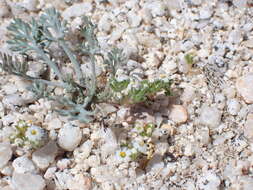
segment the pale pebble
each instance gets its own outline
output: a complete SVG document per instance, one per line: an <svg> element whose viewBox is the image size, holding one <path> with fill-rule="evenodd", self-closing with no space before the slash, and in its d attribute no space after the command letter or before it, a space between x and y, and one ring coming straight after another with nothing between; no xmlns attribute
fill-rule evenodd
<svg viewBox="0 0 253 190"><path fill-rule="evenodd" d="M12 156L12 151L10 143L6 142L2 142L1 144L0 142L0 168L1 168L6 165L11 158Z"/></svg>
<svg viewBox="0 0 253 190"><path fill-rule="evenodd" d="M128 22L131 27L138 27L140 24L142 19L141 16L139 16L136 12L132 11L131 11L129 12L128 13Z"/></svg>
<svg viewBox="0 0 253 190"><path fill-rule="evenodd" d="M186 122L188 118L188 114L186 109L183 106L179 105L172 105L169 115L169 118L173 121L179 124L185 123Z"/></svg>
<svg viewBox="0 0 253 190"><path fill-rule="evenodd" d="M50 120L48 124L48 130L59 129L62 127L62 123L60 119L59 118L55 118L51 120Z"/></svg>
<svg viewBox="0 0 253 190"><path fill-rule="evenodd" d="M32 155L32 159L36 165L38 167L43 170L47 168L50 164L54 162L58 151L58 148L55 142L54 141L50 141L50 142L41 148L35 151Z"/></svg>
<svg viewBox="0 0 253 190"><path fill-rule="evenodd" d="M4 105L5 105L10 108L12 108L14 106L20 106L24 105L24 101L25 102L23 98L17 94L9 94L11 95L6 95L3 99L2 101Z"/></svg>
<svg viewBox="0 0 253 190"><path fill-rule="evenodd" d="M12 165L14 169L15 172L20 173L28 173L26 172L34 173L35 171L35 167L32 161L26 156L22 156L17 158L13 161Z"/></svg>
<svg viewBox="0 0 253 190"><path fill-rule="evenodd" d="M236 99L231 99L227 101L227 104L228 108L227 108L229 113L232 115L237 115L240 110L241 106L238 100Z"/></svg>
<svg viewBox="0 0 253 190"><path fill-rule="evenodd" d="M27 173L23 174L14 172L13 176L12 177L11 184L14 188L16 190L44 190L45 186L46 186L45 181L40 175L33 174L31 173Z"/></svg>
<svg viewBox="0 0 253 190"><path fill-rule="evenodd" d="M0 18L3 17L5 17L9 15L10 14L10 10L6 2L4 1L6 0L2 0L1 2L0 0Z"/></svg>
<svg viewBox="0 0 253 190"><path fill-rule="evenodd" d="M236 84L237 92L242 96L245 101L245 102L250 104L253 103L253 86L251 85L253 82L253 74L251 73L246 75L245 75L237 79Z"/></svg>
<svg viewBox="0 0 253 190"><path fill-rule="evenodd" d="M89 2L85 2L83 3L78 3L74 4L71 6L65 9L62 14L63 18L67 20L71 18L71 17L75 17L82 16L91 11L92 9L93 8L91 3Z"/></svg>
<svg viewBox="0 0 253 190"><path fill-rule="evenodd" d="M210 107L205 105L203 106L202 106L200 114L200 123L204 125L206 125L212 128L217 128L220 123L221 119L221 115L220 111L216 108L214 107Z"/></svg>
<svg viewBox="0 0 253 190"><path fill-rule="evenodd" d="M69 151L73 151L79 144L81 142L82 136L82 132L80 128L67 123L59 130L58 138L58 142L59 146L65 150Z"/></svg>

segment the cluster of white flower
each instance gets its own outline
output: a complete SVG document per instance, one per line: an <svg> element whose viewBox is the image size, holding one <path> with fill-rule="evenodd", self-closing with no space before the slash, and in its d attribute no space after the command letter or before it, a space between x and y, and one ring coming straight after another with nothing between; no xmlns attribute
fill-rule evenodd
<svg viewBox="0 0 253 190"><path fill-rule="evenodd" d="M121 148L116 153L116 159L120 162L128 162L132 160L136 160L140 155L146 155L148 159L151 158L153 152L151 138L154 127L154 125L152 124L144 124L146 125L137 126L132 129L130 133L131 135L131 139L133 139L128 141L130 142L126 142L122 143Z"/></svg>
<svg viewBox="0 0 253 190"><path fill-rule="evenodd" d="M26 146L34 148L38 147L42 145L45 139L46 134L44 130L40 127L35 125L33 125L31 121L25 121L21 120L16 124L14 125L15 129L15 133L10 136L10 139L13 144L17 146Z"/></svg>

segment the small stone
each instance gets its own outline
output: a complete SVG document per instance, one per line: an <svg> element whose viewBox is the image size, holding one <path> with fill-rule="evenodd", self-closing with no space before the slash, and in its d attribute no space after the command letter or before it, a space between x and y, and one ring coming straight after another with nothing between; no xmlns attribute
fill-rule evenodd
<svg viewBox="0 0 253 190"><path fill-rule="evenodd" d="M58 141L59 146L65 150L69 151L73 151L79 144L82 138L82 132L80 128L78 127L67 123L67 124L63 125L65 126L59 130Z"/></svg>
<svg viewBox="0 0 253 190"><path fill-rule="evenodd" d="M54 176L55 171L56 173L57 167L51 167L47 169L44 175L44 178L47 179L52 179Z"/></svg>
<svg viewBox="0 0 253 190"><path fill-rule="evenodd" d="M172 105L172 106L171 110L169 114L169 118L173 121L179 124L184 123L187 121L188 117L187 111L183 106L179 105Z"/></svg>
<svg viewBox="0 0 253 190"><path fill-rule="evenodd" d="M16 85L12 84L7 84L3 86L2 87L2 88L5 92L7 94L15 94L17 91L17 89Z"/></svg>
<svg viewBox="0 0 253 190"><path fill-rule="evenodd" d="M26 156L22 156L17 158L13 161L12 165L15 171L15 172L20 173L26 173L28 172L33 173L35 171L35 167L32 161Z"/></svg>
<svg viewBox="0 0 253 190"><path fill-rule="evenodd" d="M176 72L177 70L177 63L175 61L171 60L169 60L171 59L167 56L163 62L162 66L161 67L162 70L169 74L172 74Z"/></svg>
<svg viewBox="0 0 253 190"><path fill-rule="evenodd" d="M69 159L65 158L60 160L57 162L57 167L61 170L62 170L66 169L71 162L71 160Z"/></svg>
<svg viewBox="0 0 253 190"><path fill-rule="evenodd" d="M137 33L136 35L139 42L139 44L140 44L148 48L161 48L161 46L162 46L160 41L158 37L153 34L143 33Z"/></svg>
<svg viewBox="0 0 253 190"><path fill-rule="evenodd" d="M39 2L38 0L25 0L22 2L22 6L29 11L35 11L38 9L36 8Z"/></svg>
<svg viewBox="0 0 253 190"><path fill-rule="evenodd" d="M12 177L11 183L15 190L44 190L44 189L46 185L44 179L39 175L34 174L30 173L21 174L19 173L14 172L13 176Z"/></svg>
<svg viewBox="0 0 253 190"><path fill-rule="evenodd" d="M157 1L153 1L153 2L148 4L147 6L150 10L153 17L162 16L164 16L166 12L166 6L163 2Z"/></svg>
<svg viewBox="0 0 253 190"><path fill-rule="evenodd" d="M244 125L244 134L246 138L248 138L252 143L253 141L253 115L251 112L249 115L248 113L247 119Z"/></svg>
<svg viewBox="0 0 253 190"><path fill-rule="evenodd" d="M109 32L110 32L112 26L111 21L109 15L105 13L101 18L98 23L98 28L100 31Z"/></svg>
<svg viewBox="0 0 253 190"><path fill-rule="evenodd" d="M227 101L228 111L231 115L237 115L240 110L241 106L238 100L236 99L231 99Z"/></svg>
<svg viewBox="0 0 253 190"><path fill-rule="evenodd" d="M62 128L62 123L60 119L56 118L52 119L54 120L50 120L50 122L48 124L48 130L58 129Z"/></svg>
<svg viewBox="0 0 253 190"><path fill-rule="evenodd" d="M0 18L3 17L5 17L9 15L10 14L10 10L6 2L4 1L6 0L1 0L0 3Z"/></svg>
<svg viewBox="0 0 253 190"><path fill-rule="evenodd" d="M92 10L92 4L89 2L86 2L82 3L78 3L74 4L63 11L62 15L64 19L68 20L69 19L72 17L78 17L84 15Z"/></svg>
<svg viewBox="0 0 253 190"><path fill-rule="evenodd" d="M0 142L0 168L1 168L6 165L11 158L12 156L12 151L10 143L6 142L2 142L1 144Z"/></svg>
<svg viewBox="0 0 253 190"><path fill-rule="evenodd" d="M139 16L136 12L132 11L131 11L129 12L128 13L128 22L131 27L138 27L140 24L142 19L141 16Z"/></svg>
<svg viewBox="0 0 253 190"><path fill-rule="evenodd" d="M245 0L236 0L232 1L235 7L236 6L238 8L246 8L247 6L247 2L249 1Z"/></svg>
<svg viewBox="0 0 253 190"><path fill-rule="evenodd" d="M51 141L43 147L35 151L32 155L32 159L34 162L39 168L44 170L45 169L52 163L53 163L57 154L58 150L58 148L55 142L53 141Z"/></svg>
<svg viewBox="0 0 253 190"><path fill-rule="evenodd" d="M22 106L24 103L24 99L20 96L17 94L11 94L6 96L5 96L2 101L4 105L5 105L10 108L10 107L17 106Z"/></svg>
<svg viewBox="0 0 253 190"><path fill-rule="evenodd" d="M211 171L208 171L203 174L203 175L199 177L197 181L197 185L199 189L210 190L219 190L220 188L219 189L221 182L220 177L215 174L215 173Z"/></svg>
<svg viewBox="0 0 253 190"><path fill-rule="evenodd" d="M221 115L220 111L216 108L214 107L210 107L205 105L201 108L200 117L200 122L201 124L206 125L212 128L218 127L218 126L220 123L221 119Z"/></svg>
<svg viewBox="0 0 253 190"><path fill-rule="evenodd" d="M252 86L253 80L253 74L251 73L249 74L248 74L237 79L236 83L236 87L238 92L243 98L246 103L251 104L253 103L253 84Z"/></svg>
<svg viewBox="0 0 253 190"><path fill-rule="evenodd" d="M92 188L92 181L91 177L85 176L82 174L78 174L76 175L75 175L73 179L69 181L68 180L68 184L69 190L91 190Z"/></svg>
<svg viewBox="0 0 253 190"><path fill-rule="evenodd" d="M195 90L194 88L190 86L186 86L186 87L183 92L180 99L184 102L188 103L192 101L195 97Z"/></svg>
<svg viewBox="0 0 253 190"><path fill-rule="evenodd" d="M199 15L200 19L209 19L212 15L213 11L209 8L203 8L205 9L201 9Z"/></svg>
<svg viewBox="0 0 253 190"><path fill-rule="evenodd" d="M240 30L234 30L230 32L228 40L230 42L236 44L240 43L242 40L242 34Z"/></svg>

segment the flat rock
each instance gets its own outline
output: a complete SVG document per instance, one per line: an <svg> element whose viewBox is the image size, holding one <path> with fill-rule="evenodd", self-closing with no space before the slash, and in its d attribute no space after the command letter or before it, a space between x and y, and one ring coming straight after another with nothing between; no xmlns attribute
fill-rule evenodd
<svg viewBox="0 0 253 190"><path fill-rule="evenodd" d="M1 168L6 165L11 158L12 156L12 151L10 143L4 142L2 143L0 143L0 168Z"/></svg>
<svg viewBox="0 0 253 190"><path fill-rule="evenodd" d="M44 190L44 188L46 185L44 179L39 175L34 174L30 173L21 174L19 173L14 172L12 178L11 183L15 190Z"/></svg>
<svg viewBox="0 0 253 190"><path fill-rule="evenodd" d="M253 103L253 73L249 73L251 74L248 74L237 79L236 83L236 87L238 92L243 98L245 102L250 104Z"/></svg>
<svg viewBox="0 0 253 190"><path fill-rule="evenodd" d="M173 121L177 123L185 123L187 121L188 117L187 111L183 106L179 105L173 105L169 114L169 118Z"/></svg>
<svg viewBox="0 0 253 190"><path fill-rule="evenodd" d="M200 119L200 123L204 125L208 126L212 128L218 127L218 126L220 123L221 119L221 115L220 111L216 108L214 107L210 107L205 105L201 108Z"/></svg>
<svg viewBox="0 0 253 190"><path fill-rule="evenodd" d="M15 171L15 172L20 173L33 172L35 171L35 167L32 161L26 156L22 156L17 158L13 161L12 165Z"/></svg>
<svg viewBox="0 0 253 190"><path fill-rule="evenodd" d="M32 159L37 166L41 169L45 169L52 163L53 163L55 158L57 154L58 148L55 142L53 141L51 141L43 147L35 151L32 155Z"/></svg>
<svg viewBox="0 0 253 190"><path fill-rule="evenodd" d="M62 15L64 19L68 19L72 17L76 17L84 15L92 10L92 4L88 2L83 2L85 3L78 3L74 4L66 9L64 11Z"/></svg>

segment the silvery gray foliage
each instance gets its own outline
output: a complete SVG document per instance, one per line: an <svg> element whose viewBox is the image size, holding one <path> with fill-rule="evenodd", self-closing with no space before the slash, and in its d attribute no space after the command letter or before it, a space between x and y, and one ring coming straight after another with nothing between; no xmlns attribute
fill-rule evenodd
<svg viewBox="0 0 253 190"><path fill-rule="evenodd" d="M49 8L37 19L33 18L30 22L26 22L18 18L14 19L8 27L11 39L7 42L10 46L11 50L25 56L29 55L31 53L35 53L38 59L41 59L47 66L51 72L54 72L57 78L53 81L48 80L44 78L35 78L27 75L28 66L26 62L20 62L14 57L5 54L1 54L2 61L1 66L3 70L11 74L17 75L26 79L34 82L32 87L29 89L39 98L45 97L51 100L57 101L63 105L63 109L57 111L62 115L70 117L70 119L77 119L83 122L90 122L92 119L93 112L90 108L90 105L96 93L96 84L95 67L96 55L100 54L100 49L95 34L95 27L86 16L83 19L85 25L81 27L80 32L85 41L80 46L81 52L86 54L90 59L92 74L90 78L84 78L78 59L74 52L70 47L70 43L65 40L68 33L67 23L61 19L60 14L53 8ZM58 44L63 50L71 62L75 72L76 79L74 79L62 72L61 69L55 60L51 58L49 48L52 43ZM51 92L52 87L63 87L66 93L61 96L54 96Z"/></svg>

